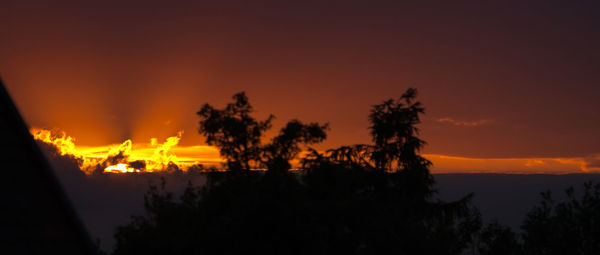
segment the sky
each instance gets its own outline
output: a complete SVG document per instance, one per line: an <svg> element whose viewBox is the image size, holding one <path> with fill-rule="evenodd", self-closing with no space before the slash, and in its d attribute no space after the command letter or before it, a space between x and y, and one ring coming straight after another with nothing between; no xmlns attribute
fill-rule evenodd
<svg viewBox="0 0 600 255"><path fill-rule="evenodd" d="M245 90L260 119L272 113L277 117L272 134L289 120L329 122L331 127L327 141L317 147L321 150L347 144L370 143L367 117L371 106L390 98L398 98L408 87L416 87L426 110L421 127L421 136L428 144L423 151L434 163L434 170L441 172L466 172L481 171L526 173L584 171L600 171L600 33L596 32L600 24L600 4L596 1L419 1L415 3L400 1L157 1L66 1L0 0L0 74L26 120L30 126L61 129L76 138L79 145L96 146L119 143L127 139L143 142L154 136L162 140L184 130L181 146L205 145L203 138L197 134L198 118L195 114L205 102L221 108L237 92Z"/></svg>

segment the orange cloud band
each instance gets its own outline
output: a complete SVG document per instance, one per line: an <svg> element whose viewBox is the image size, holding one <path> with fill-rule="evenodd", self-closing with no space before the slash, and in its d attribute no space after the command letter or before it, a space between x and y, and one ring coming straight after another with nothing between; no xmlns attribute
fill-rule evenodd
<svg viewBox="0 0 600 255"><path fill-rule="evenodd" d="M79 159L81 170L89 173L98 165L103 165L109 172L129 172L136 171L128 165L129 162L144 161L147 167L141 171L160 171L166 169L171 162L177 165L180 169L184 170L193 165L200 164L208 166L217 166L224 161L220 156L217 148L209 146L178 146L182 134L168 138L164 143L160 144L155 138L148 143L139 143L133 144L130 139L123 143L104 146L76 146L73 138L63 133L55 134L48 130L33 128L31 132L35 139L54 145L61 155L70 155ZM595 163L600 157L543 158L473 158L433 154L422 155L433 162L432 173L500 173L523 174L559 174L583 172L598 172L600 168ZM123 160L109 164L106 163L110 157L114 157L120 153L124 156Z"/></svg>

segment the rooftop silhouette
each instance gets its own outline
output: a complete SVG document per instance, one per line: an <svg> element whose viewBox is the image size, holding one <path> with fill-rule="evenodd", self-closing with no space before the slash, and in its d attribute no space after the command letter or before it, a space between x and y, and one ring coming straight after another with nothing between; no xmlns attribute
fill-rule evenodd
<svg viewBox="0 0 600 255"><path fill-rule="evenodd" d="M0 79L0 132L3 136L1 146L2 155L0 164L2 177L1 191L4 196L4 203L2 207L2 233L0 238L2 247L2 253L7 254L95 254L95 248L52 170L45 157L30 134L26 125L4 85Z"/></svg>

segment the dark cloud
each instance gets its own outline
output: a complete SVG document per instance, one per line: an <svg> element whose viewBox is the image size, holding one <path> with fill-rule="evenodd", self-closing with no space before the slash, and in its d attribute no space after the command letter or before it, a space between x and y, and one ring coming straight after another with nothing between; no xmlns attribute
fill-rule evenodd
<svg viewBox="0 0 600 255"><path fill-rule="evenodd" d="M125 152L123 151L119 151L117 154L108 156L106 160L105 159L105 164L112 165L120 164L121 163L125 164L129 162L129 155L125 154Z"/></svg>
<svg viewBox="0 0 600 255"><path fill-rule="evenodd" d="M60 155L60 154L56 147L50 144L42 142L38 140L37 143L40 148L46 156L51 166L56 169L58 174L69 180L76 179L80 179L85 177L85 173L79 167L82 161L82 160L71 155Z"/></svg>
<svg viewBox="0 0 600 255"><path fill-rule="evenodd" d="M139 170L145 170L146 166L146 164L145 162L141 160L137 160L137 161L130 162L129 165L133 168Z"/></svg>

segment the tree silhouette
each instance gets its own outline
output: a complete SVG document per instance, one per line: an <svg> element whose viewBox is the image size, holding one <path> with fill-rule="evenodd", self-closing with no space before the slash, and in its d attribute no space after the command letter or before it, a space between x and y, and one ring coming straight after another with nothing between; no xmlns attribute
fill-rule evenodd
<svg viewBox="0 0 600 255"><path fill-rule="evenodd" d="M519 242L517 234L513 232L510 228L503 226L496 221L493 221L484 228L479 235L478 250L479 254L484 255L515 255L522 254L522 246Z"/></svg>
<svg viewBox="0 0 600 255"><path fill-rule="evenodd" d="M390 170L396 167L399 169L420 169L424 166L428 166L432 163L417 154L426 142L417 137L419 130L416 125L420 123L420 114L424 113L424 109L419 101L413 102L417 95L417 89L410 88L396 101L392 99L386 101L381 104L374 105L369 116L371 124L369 128L374 144L371 154L371 159L375 164L376 169L381 170Z"/></svg>
<svg viewBox="0 0 600 255"><path fill-rule="evenodd" d="M221 156L226 158L228 167L231 171L250 170L253 162L255 163L259 162L260 140L264 132L270 128L274 116L270 115L265 121L258 121L249 115L254 111L244 92L234 94L233 99L236 101L228 104L223 110L216 109L207 103L196 114L201 118L200 123L199 133L205 136L208 145L213 145L219 148Z"/></svg>
<svg viewBox="0 0 600 255"><path fill-rule="evenodd" d="M369 117L370 125L369 129L374 144L359 144L348 146L342 146L336 149L328 150L323 156L314 150L302 161L305 167L318 162L314 162L315 159L326 160L336 164L341 164L347 167L358 167L368 171L372 170L397 173L392 179L401 183L397 184L416 197L426 197L432 195L431 186L435 183L429 172L431 162L418 154L426 142L417 137L419 130L416 126L420 123L420 116L425 111L420 102L415 100L417 96L417 89L409 88L398 100L390 99L380 104L373 105Z"/></svg>
<svg viewBox="0 0 600 255"><path fill-rule="evenodd" d="M232 171L243 170L249 170L253 168L264 167L271 171L286 171L290 169L289 161L296 157L301 150L300 144L312 144L322 142L326 137L327 124L322 125L315 123L304 124L298 120L293 120L287 123L281 130L279 135L273 138L270 144L262 145L261 139L265 132L272 127L271 123L275 116L271 115L264 121L257 121L250 114L254 111L244 92L233 95L234 102L229 104L222 110L217 109L206 103L198 113L201 119L199 133L205 136L207 144L217 146L220 150L220 154L227 159L228 169Z"/></svg>
<svg viewBox="0 0 600 255"><path fill-rule="evenodd" d="M296 157L301 150L300 144L312 144L321 142L327 137L325 132L328 128L328 124L320 125L317 123L304 124L298 120L291 120L286 126L282 128L279 135L273 138L271 143L265 146L263 150L263 162L269 171L288 171L291 167L289 161Z"/></svg>
<svg viewBox="0 0 600 255"><path fill-rule="evenodd" d="M427 173L431 162L419 155L419 152L426 143L426 142L417 137L419 130L416 125L420 123L420 114L424 114L424 109L419 101L414 102L417 95L417 90L413 88L409 88L398 100L390 99L385 101L380 104L373 105L369 115L370 126L369 129L374 145L360 144L348 146L342 146L336 149L328 150L325 155L311 155L305 163L310 164L310 158L322 158L323 156L339 164L345 164L349 166L357 166L375 170L393 172L404 170L418 170ZM318 153L316 150L311 152Z"/></svg>
<svg viewBox="0 0 600 255"><path fill-rule="evenodd" d="M419 115L425 110L415 101L416 90L410 89L400 97L399 101L390 100L373 107L370 117L373 145L360 145L344 146L324 153L308 148L309 154L301 159L300 171L290 171L290 161L302 151L301 145L315 144L324 140L328 126L315 123L305 124L297 120L289 121L269 143L261 143L262 134L271 127L272 116L264 121L256 121L251 115L252 109L244 93L235 94L235 102L220 110L206 104L200 111L200 133L206 136L207 143L217 146L228 162L228 171L206 172L207 184L201 187L189 187L177 202L170 193L152 186L146 196L146 216L135 216L129 225L119 228L116 233L117 243L115 254L143 253L162 254L196 254L203 253L236 254L241 253L286 254L340 253L361 254L393 253L400 254L461 254L472 242L473 234L479 230L481 223L478 211L470 205L471 195L454 202L444 202L434 198L433 181L428 168L431 164L417 153L425 143L417 137ZM260 166L266 167L268 171L248 171Z"/></svg>
<svg viewBox="0 0 600 255"><path fill-rule="evenodd" d="M570 188L566 190L567 200L563 202L556 204L549 191L542 193L542 200L540 204L532 209L527 216L521 228L524 230L523 239L523 243L526 254L596 254L600 253L600 184L593 184L589 182L584 184L583 196L579 200L575 195L574 189Z"/></svg>
<svg viewBox="0 0 600 255"><path fill-rule="evenodd" d="M518 235L508 228L503 226L496 222L492 222L477 235L478 242L477 246L479 254L483 255L490 254L525 254L542 255L575 254L588 255L600 253L600 184L593 184L587 181L584 185L583 194L579 198L575 196L575 190L571 187L565 191L567 196L566 200L558 203L554 200L550 191L542 192L540 203L534 207L526 216L521 227L523 233Z"/></svg>

